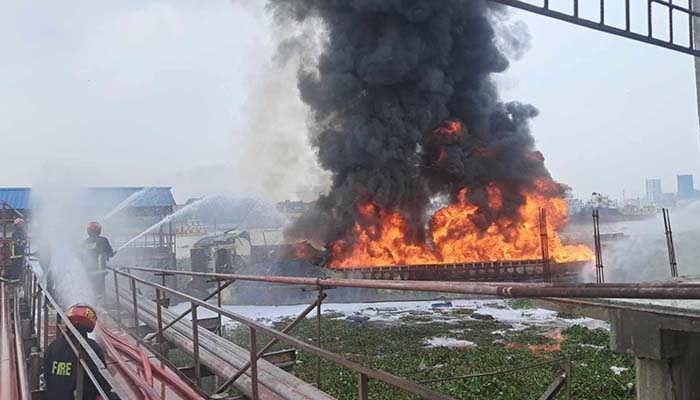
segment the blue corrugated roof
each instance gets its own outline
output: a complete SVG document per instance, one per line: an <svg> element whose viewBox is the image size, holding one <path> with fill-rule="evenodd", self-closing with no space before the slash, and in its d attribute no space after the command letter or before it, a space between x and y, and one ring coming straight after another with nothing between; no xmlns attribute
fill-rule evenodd
<svg viewBox="0 0 700 400"><path fill-rule="evenodd" d="M113 207L117 205L133 195L134 197L129 203L129 207L143 208L150 207L165 207L174 206L176 203L171 191L171 187L101 187L99 188L88 188L85 195L90 203L100 204L104 206ZM13 207L19 209L28 209L33 207L30 202L31 192L31 188L0 188L0 201L5 200Z"/></svg>
<svg viewBox="0 0 700 400"><path fill-rule="evenodd" d="M11 206L17 209L23 210L29 208L30 188L0 188L0 202L5 201Z"/></svg>

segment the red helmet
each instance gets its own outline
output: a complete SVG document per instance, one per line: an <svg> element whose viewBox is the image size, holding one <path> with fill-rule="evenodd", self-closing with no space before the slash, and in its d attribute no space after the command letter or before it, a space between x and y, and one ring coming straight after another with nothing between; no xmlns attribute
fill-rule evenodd
<svg viewBox="0 0 700 400"><path fill-rule="evenodd" d="M24 221L23 219L18 217L19 218L15 218L13 222L13 225L17 227L24 225Z"/></svg>
<svg viewBox="0 0 700 400"><path fill-rule="evenodd" d="M85 304L75 304L69 308L66 314L70 322L77 328L90 332L94 331L97 319L97 315L95 310L92 306Z"/></svg>
<svg viewBox="0 0 700 400"><path fill-rule="evenodd" d="M102 229L101 225L97 222L96 221L92 221L87 224L87 232L89 236L99 236L101 233L101 229Z"/></svg>

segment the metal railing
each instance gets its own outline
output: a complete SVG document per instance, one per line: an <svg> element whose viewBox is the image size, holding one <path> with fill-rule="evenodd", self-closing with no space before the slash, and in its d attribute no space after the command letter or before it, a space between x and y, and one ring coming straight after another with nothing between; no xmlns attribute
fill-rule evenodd
<svg viewBox="0 0 700 400"><path fill-rule="evenodd" d="M55 312L56 318L56 338L59 334L64 337L78 360L76 393L78 393L77 398L82 398L86 375L103 398L107 399L109 391L102 387L104 381L111 387L111 391L123 398L128 398L124 393L120 392L105 365L85 339L68 319L61 307L40 282L32 267L28 266L26 270L24 284L24 292L29 304L31 332L36 332L37 341L41 349L45 352L48 346L50 312ZM92 371L86 360L89 359L95 367L96 371Z"/></svg>
<svg viewBox="0 0 700 400"><path fill-rule="evenodd" d="M139 326L139 310L137 290L137 284L152 288L156 291L156 304L158 319L158 334L161 339L164 329L160 311L162 294L167 293L181 298L190 303L190 311L192 322L192 348L195 377L199 378L201 371L201 361L199 355L199 328L197 316L197 308L206 309L247 326L249 330L249 360L236 374L229 379L231 383L244 374L249 369L251 384L251 392L250 397L254 400L258 400L258 362L265 350L271 347L273 343L265 346L259 351L257 345L257 334L265 333L277 341L283 342L299 351L303 351L322 359L334 363L357 373L358 379L358 398L364 400L368 398L369 388L368 383L370 379L382 382L406 392L426 399L445 400L453 398L421 385L389 373L371 368L351 361L339 355L288 335L289 326L282 331L269 327L263 324L181 292L136 276L129 272L112 267L107 267L114 273L115 291L115 303L119 311L122 307L120 298L127 297L125 291L120 291L118 281L120 276L128 280L131 298L134 326ZM307 313L320 306L324 294L319 291L319 299L307 308ZM124 269L145 270L160 273L172 273L176 274L180 271L155 270L144 268L126 268ZM317 371L317 381L320 381L320 371ZM232 278L222 278L228 280Z"/></svg>
<svg viewBox="0 0 700 400"><path fill-rule="evenodd" d="M249 328L250 341L249 360L216 391L221 393L250 369L251 383L251 396L257 399L257 360L277 341L285 342L295 348L352 370L358 374L358 399L368 399L368 379L374 379L408 392L429 399L440 399L451 398L420 385L427 382L414 383L386 372L372 369L353 362L319 347L320 343L320 306L325 297L324 288L350 287L493 295L509 297L594 297L627 298L669 298L700 299L700 285L675 282L648 284L626 284L622 283L594 284L510 283L476 282L373 281L369 280L301 278L300 277L258 276L163 270L133 266L118 268L110 267L114 274L115 292L121 294L114 298L120 310L119 299L130 295L125 291L119 291L118 276L128 279L134 316L134 324L138 327L137 283L155 289L157 313L157 335L162 346L164 331L189 314L192 316L192 330L195 375L199 377L199 348L197 308L201 307L241 323ZM281 331L268 327L237 314L221 308L221 291L237 280L241 280L298 285L318 289L318 298L312 303L294 320ZM152 273L158 275L181 275L207 278L217 282L217 289L204 300L200 300L171 288L151 282L132 274L132 270ZM315 309L317 310L318 338L315 346L291 337L286 333ZM164 327L161 314L161 302L164 292L178 296L190 303L190 309L184 312ZM570 361L567 356L564 366L565 372L552 383L542 398L551 399L564 388L566 397L570 399L571 383ZM258 351L256 340L258 331L274 337L272 341ZM475 374L469 376L446 378L445 380L464 379L487 375ZM316 366L316 385L320 387L320 364ZM215 296L219 299L216 306L206 302ZM493 372L488 375L514 372L509 370ZM540 365L523 366L517 370L532 368Z"/></svg>
<svg viewBox="0 0 700 400"><path fill-rule="evenodd" d="M141 267L124 267L124 269L162 274L183 275L209 278L209 279L250 281L289 284L321 288L345 287L371 289L385 289L411 291L448 293L458 294L529 298L555 297L564 298L623 298L700 300L700 283L671 282L639 283L546 283L524 282L491 282L382 280L296 277L211 273L165 270Z"/></svg>
<svg viewBox="0 0 700 400"><path fill-rule="evenodd" d="M21 336L21 330L19 322L19 301L17 297L18 292L14 286L9 286L0 281L0 356L0 397L24 400L30 400L29 387L24 362L23 342ZM13 302L12 308L9 306Z"/></svg>

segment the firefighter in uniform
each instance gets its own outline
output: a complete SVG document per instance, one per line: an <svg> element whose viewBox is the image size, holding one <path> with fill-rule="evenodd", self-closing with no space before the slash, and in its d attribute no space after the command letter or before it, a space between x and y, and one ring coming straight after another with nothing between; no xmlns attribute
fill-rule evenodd
<svg viewBox="0 0 700 400"><path fill-rule="evenodd" d="M94 384L86 373L83 377L83 394L82 399L76 397L78 392L77 385L78 360L68 341L62 334L58 334L55 339L47 348L44 359L44 376L46 384L46 398L52 400L94 400L101 398ZM92 332L96 326L97 316L95 310L90 305L82 304L76 304L69 308L66 314L69 320L87 342L101 361L105 363L104 353L100 347L94 340L87 337L88 333ZM100 387L107 393L112 390L109 385L98 371L93 361L84 353L83 357L94 376L98 379ZM81 352L85 352L78 344L69 331L67 335L71 336L71 342L79 347Z"/></svg>
<svg viewBox="0 0 700 400"><path fill-rule="evenodd" d="M11 266L0 279L5 282L14 283L18 282L24 265L27 246L27 236L24 225L25 225L23 218L16 218L13 222L14 230L11 237L12 244L11 247Z"/></svg>
<svg viewBox="0 0 700 400"><path fill-rule="evenodd" d="M94 221L87 224L87 230L88 238L83 242L84 258L84 265L87 269L88 276L93 283L95 291L98 295L102 297L105 291L106 262L115 254L107 238L101 236L101 225Z"/></svg>

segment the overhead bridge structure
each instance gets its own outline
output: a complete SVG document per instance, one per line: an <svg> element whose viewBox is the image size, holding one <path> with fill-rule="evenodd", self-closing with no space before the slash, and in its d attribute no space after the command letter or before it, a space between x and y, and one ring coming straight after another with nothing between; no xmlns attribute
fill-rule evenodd
<svg viewBox="0 0 700 400"><path fill-rule="evenodd" d="M587 28L695 56L700 58L700 0L539 0L535 1L517 0L488 0L490 1Z"/></svg>

